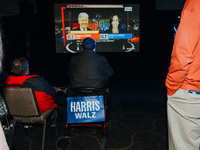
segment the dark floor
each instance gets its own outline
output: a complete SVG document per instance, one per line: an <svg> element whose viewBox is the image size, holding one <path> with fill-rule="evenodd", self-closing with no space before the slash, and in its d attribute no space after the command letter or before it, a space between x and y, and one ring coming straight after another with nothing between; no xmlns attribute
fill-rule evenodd
<svg viewBox="0 0 200 150"><path fill-rule="evenodd" d="M65 149L74 150L102 150L106 148L109 150L168 150L167 137L166 105L166 91L164 85L164 81L160 80L150 80L142 81L138 80L136 81L116 81L110 83L110 90L111 94L109 122L107 136L107 138L102 134L101 129L92 127L88 128L72 128L69 139L65 139L66 142ZM14 150L37 150L41 149L42 127L34 126L30 129L26 129L22 126L17 126L14 138ZM47 130L45 145L46 150L56 150L56 142L63 138L65 134L66 108L65 95L63 94L58 94L57 99L59 104L58 115L58 135L55 135L55 131L53 127L49 127Z"/></svg>

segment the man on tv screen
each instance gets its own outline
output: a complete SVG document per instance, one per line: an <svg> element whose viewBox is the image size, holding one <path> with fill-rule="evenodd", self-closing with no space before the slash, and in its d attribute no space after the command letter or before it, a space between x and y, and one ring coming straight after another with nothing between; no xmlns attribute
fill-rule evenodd
<svg viewBox="0 0 200 150"><path fill-rule="evenodd" d="M81 12L78 16L78 21L80 25L78 28L72 29L75 30L86 31L90 31L93 29L89 28L88 29L88 25L89 15L87 13L83 12Z"/></svg>

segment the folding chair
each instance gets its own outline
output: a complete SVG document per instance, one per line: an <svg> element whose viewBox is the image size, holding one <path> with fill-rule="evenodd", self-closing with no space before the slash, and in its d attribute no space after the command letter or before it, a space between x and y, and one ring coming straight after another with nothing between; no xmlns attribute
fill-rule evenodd
<svg viewBox="0 0 200 150"><path fill-rule="evenodd" d="M11 124L9 114L8 116L8 111L4 100L0 94L0 122L1 122L5 137L6 137L6 140L9 147L11 149L13 145L13 138L12 127L9 125Z"/></svg>
<svg viewBox="0 0 200 150"><path fill-rule="evenodd" d="M8 125L7 116L8 114L6 106L4 101L1 95L0 93L0 120L2 124L5 119L7 124L5 125Z"/></svg>
<svg viewBox="0 0 200 150"><path fill-rule="evenodd" d="M56 121L57 113L56 109L51 109L44 112L40 113L38 105L35 94L32 90L31 88L23 87L6 87L4 90L4 94L5 100L8 110L9 114L13 117L14 122L13 127L13 133L14 135L15 126L16 123L33 124L31 125L38 124L43 124L43 128L42 145L42 150L44 149L45 143L45 138L46 130L47 126L51 123L54 123L56 132L57 135L57 130Z"/></svg>

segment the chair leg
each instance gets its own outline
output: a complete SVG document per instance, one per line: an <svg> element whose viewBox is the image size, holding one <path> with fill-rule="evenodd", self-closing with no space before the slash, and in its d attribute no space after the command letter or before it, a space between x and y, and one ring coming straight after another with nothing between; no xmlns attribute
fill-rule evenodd
<svg viewBox="0 0 200 150"><path fill-rule="evenodd" d="M13 122L13 127L12 132L14 137L14 135L16 123L15 119Z"/></svg>
<svg viewBox="0 0 200 150"><path fill-rule="evenodd" d="M46 118L44 121L43 131L42 144L42 150L44 150L45 143L45 139L46 129Z"/></svg>
<svg viewBox="0 0 200 150"><path fill-rule="evenodd" d="M58 135L57 130L57 112L55 110L54 121L55 125L55 129L56 135Z"/></svg>

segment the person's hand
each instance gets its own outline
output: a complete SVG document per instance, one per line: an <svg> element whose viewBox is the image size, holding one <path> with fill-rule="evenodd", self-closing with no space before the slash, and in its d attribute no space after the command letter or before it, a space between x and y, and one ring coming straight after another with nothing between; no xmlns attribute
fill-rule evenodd
<svg viewBox="0 0 200 150"><path fill-rule="evenodd" d="M58 89L58 92L65 92L63 93L67 94L69 87L70 86L66 87L58 87L57 91Z"/></svg>

